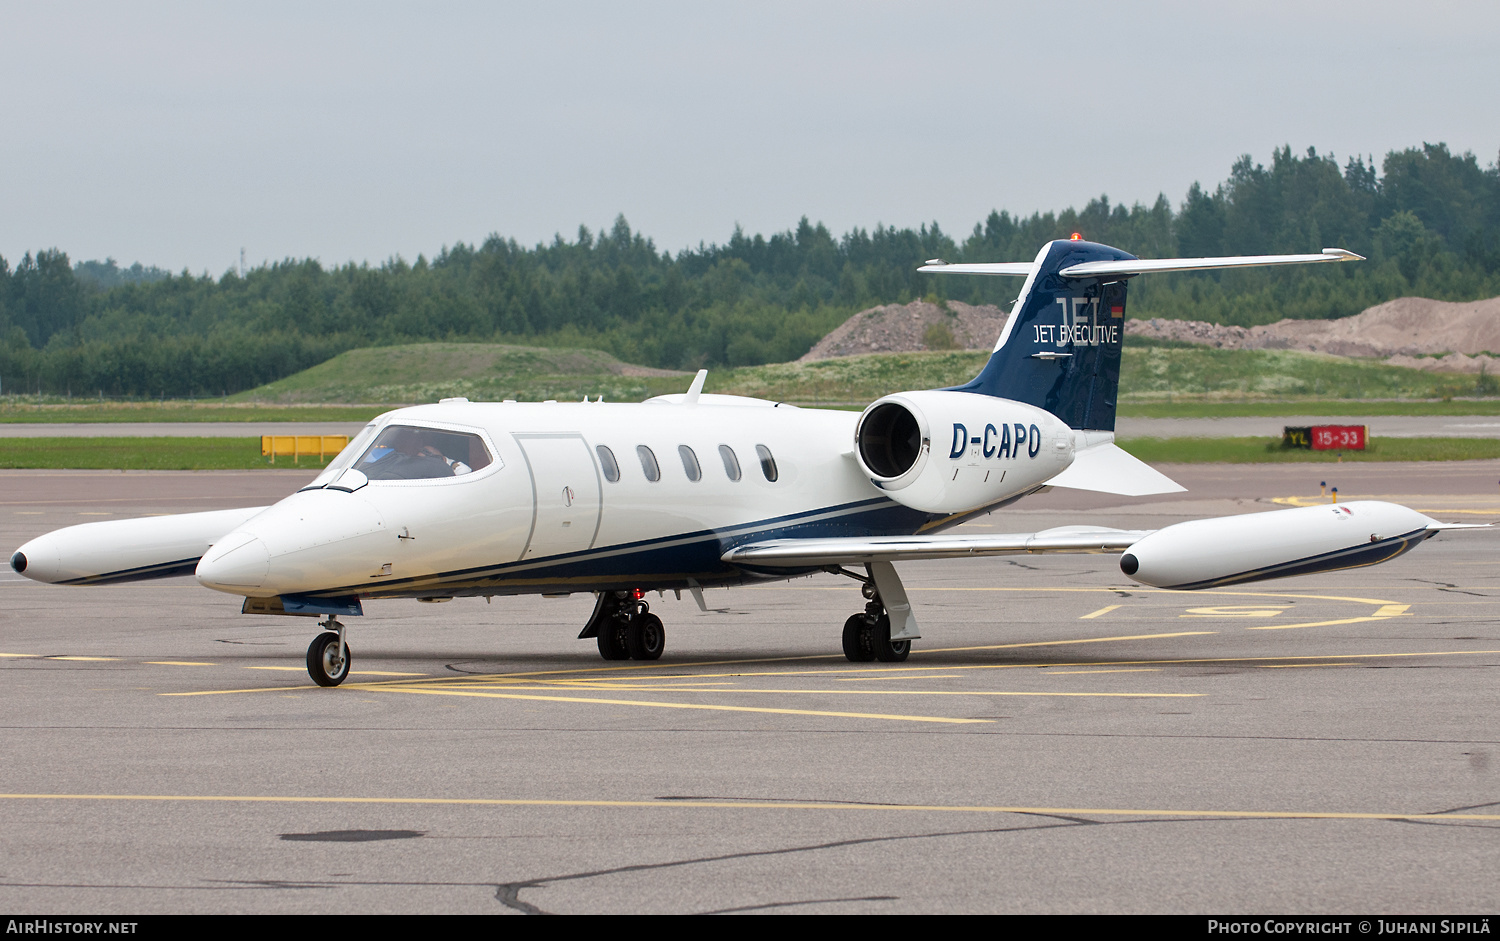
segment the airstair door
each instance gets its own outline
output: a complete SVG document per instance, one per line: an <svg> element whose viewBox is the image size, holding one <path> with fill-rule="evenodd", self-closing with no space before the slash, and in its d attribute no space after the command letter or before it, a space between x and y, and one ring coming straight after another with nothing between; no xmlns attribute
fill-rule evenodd
<svg viewBox="0 0 1500 941"><path fill-rule="evenodd" d="M601 509L601 486L595 465L584 439L579 435L547 434L543 435L516 435L531 473L534 505L533 525L528 545L522 556L523 560L591 549L597 535Z"/></svg>

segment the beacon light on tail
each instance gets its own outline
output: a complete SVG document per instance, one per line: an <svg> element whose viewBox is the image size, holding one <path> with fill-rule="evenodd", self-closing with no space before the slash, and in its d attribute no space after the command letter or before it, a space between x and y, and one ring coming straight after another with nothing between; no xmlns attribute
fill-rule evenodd
<svg viewBox="0 0 1500 941"><path fill-rule="evenodd" d="M1360 501L1182 522L1152 533L1130 546L1120 559L1122 572L1136 581L1159 588L1190 590L1375 565L1402 555L1443 528L1466 528L1466 524L1443 524L1407 507L1380 501Z"/></svg>

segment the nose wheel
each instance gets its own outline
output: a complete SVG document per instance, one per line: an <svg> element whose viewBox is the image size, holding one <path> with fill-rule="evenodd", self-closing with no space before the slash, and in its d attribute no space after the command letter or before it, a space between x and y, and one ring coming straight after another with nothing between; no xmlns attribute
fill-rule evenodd
<svg viewBox="0 0 1500 941"><path fill-rule="evenodd" d="M317 685L325 687L337 687L347 678L352 660L352 653L345 640L345 627L335 618L331 617L319 625L330 630L314 638L307 651L306 663L309 674Z"/></svg>

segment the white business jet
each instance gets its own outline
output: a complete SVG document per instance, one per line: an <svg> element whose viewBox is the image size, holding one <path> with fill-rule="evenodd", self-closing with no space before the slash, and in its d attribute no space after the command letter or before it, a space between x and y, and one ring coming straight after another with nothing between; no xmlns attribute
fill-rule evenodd
<svg viewBox="0 0 1500 941"><path fill-rule="evenodd" d="M1120 552L1123 574L1147 585L1191 589L1373 564L1402 554L1446 525L1393 503L1357 502L1180 523L1152 533L1073 525L1034 533L942 536L942 531L1049 486L1139 496L1185 489L1112 444L1128 278L1154 272L1360 260L1340 248L1306 255L1150 260L1078 238L1047 243L1031 263L927 265L921 271L1023 277L1026 281L990 359L978 376L962 387L888 394L857 414L703 392L703 371L686 392L637 403L477 403L457 398L388 412L370 423L313 482L273 506L84 524L38 536L12 555L13 570L39 581L71 585L104 584L192 573L208 588L244 597L243 613L324 617L306 656L316 683L335 687L347 677L352 657L342 617L361 615L363 600L592 592L598 601L579 638L594 638L605 659L656 660L665 648L665 629L644 598L646 591L688 591L703 605L702 589L828 571L860 581L866 604L843 624L842 648L850 661L904 661L920 631L895 565L903 561L1038 552Z"/></svg>

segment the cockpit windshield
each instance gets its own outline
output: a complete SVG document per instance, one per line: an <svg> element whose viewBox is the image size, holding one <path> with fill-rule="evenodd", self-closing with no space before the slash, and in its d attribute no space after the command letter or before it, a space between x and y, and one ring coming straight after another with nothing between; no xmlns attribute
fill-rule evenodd
<svg viewBox="0 0 1500 941"><path fill-rule="evenodd" d="M339 453L313 481L302 489L308 490L321 488L335 479L345 470L366 447L375 433L377 427L376 423L371 423L363 428Z"/></svg>
<svg viewBox="0 0 1500 941"><path fill-rule="evenodd" d="M446 478L466 475L490 465L492 459L482 439L475 434L403 425L390 425L384 429L369 448L353 466L372 481Z"/></svg>

